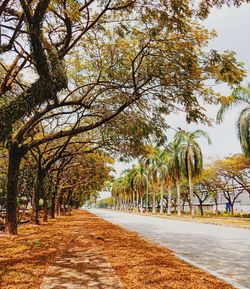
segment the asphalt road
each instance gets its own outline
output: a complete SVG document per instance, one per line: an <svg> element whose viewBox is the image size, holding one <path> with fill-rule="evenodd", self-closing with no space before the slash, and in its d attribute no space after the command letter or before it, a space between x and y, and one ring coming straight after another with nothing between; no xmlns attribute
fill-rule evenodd
<svg viewBox="0 0 250 289"><path fill-rule="evenodd" d="M91 212L111 222L122 226L132 231L134 231L147 238L163 245L175 251L176 255L194 265L203 269L241 289L250 288L250 230L214 225L167 219L146 216L142 216L129 213L118 212L98 209L92 209Z"/></svg>

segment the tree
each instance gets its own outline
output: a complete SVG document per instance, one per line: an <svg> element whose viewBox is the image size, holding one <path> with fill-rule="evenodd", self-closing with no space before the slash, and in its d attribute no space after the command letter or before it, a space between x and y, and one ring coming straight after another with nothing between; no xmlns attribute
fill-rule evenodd
<svg viewBox="0 0 250 289"><path fill-rule="evenodd" d="M153 212L155 213L156 190L157 191L159 191L160 195L160 213L162 214L163 213L164 191L167 187L169 190L168 191L169 195L168 200L168 213L170 213L171 194L171 190L169 188L170 188L171 180L169 169L169 157L170 159L169 152L166 150L161 149L158 147L148 147L148 151L144 159L145 164L148 166L149 170L149 175L151 179L152 184L153 196Z"/></svg>
<svg viewBox="0 0 250 289"><path fill-rule="evenodd" d="M58 161L56 163L53 168L48 175L47 180L50 184L48 188L47 195L49 195L50 199L50 217L55 220L56 210L58 214L58 207L56 203L58 201L59 189L60 182L62 181L62 175L64 171L68 169L71 165L70 166L71 158L62 158Z"/></svg>
<svg viewBox="0 0 250 289"><path fill-rule="evenodd" d="M213 199L215 203L215 211L217 215L218 213L218 196L221 191L222 185L222 181L214 164L211 164L203 170L201 176L195 181L198 185L198 190L195 192L198 199L200 203L201 212L203 215L202 210L202 203L209 197Z"/></svg>
<svg viewBox="0 0 250 289"><path fill-rule="evenodd" d="M18 1L6 0L0 6L0 19L4 26L1 41L0 54L9 53L10 57L3 63L1 73L0 140L4 142L9 151L6 233L16 234L16 202L19 167L22 159L28 151L45 143L79 134L102 129L106 124L122 114L126 115L133 111L149 116L163 125L164 116L177 106L183 106L187 114L188 121L207 120L199 104L198 98L202 96L206 100L213 101L216 93L206 87L206 79L213 79L233 85L239 83L245 74L232 53L224 53L220 54L215 51L208 52L203 49L213 35L193 20L192 7L183 2L177 4L167 1L159 1L153 5L147 1L89 1L85 4L70 0L62 1L43 0L36 3L22 0ZM62 123L61 128L42 137L31 137L29 133L34 132L40 121L60 115L56 121ZM25 68L34 71L36 77L24 78ZM137 19L131 22L131 17Z"/></svg>
<svg viewBox="0 0 250 289"><path fill-rule="evenodd" d="M193 192L193 178L197 176L201 173L203 167L203 163L202 154L200 147L196 139L200 137L205 137L210 145L211 141L209 137L204 131L198 130L191 132L186 132L180 129L175 135L174 140L175 144L179 147L180 157L183 174L187 177L189 185L190 201L190 213L193 217L194 215Z"/></svg>
<svg viewBox="0 0 250 289"><path fill-rule="evenodd" d="M146 180L146 200L145 207L147 213L149 210L149 193L151 184L150 183L150 168L148 162L147 157L141 157L140 161L144 168L144 173ZM147 151L146 147L145 150Z"/></svg>
<svg viewBox="0 0 250 289"><path fill-rule="evenodd" d="M44 210L43 219L46 222L48 218L47 214L48 214L47 208L48 204L48 192L46 192L45 187L46 182L48 174L55 164L62 159L66 160L67 164L71 162L76 155L87 153L94 150L85 149L85 144L80 143L80 146L75 139L75 141L68 137L65 141L60 140L56 143L50 142L43 145L37 147L30 151L36 165L34 169L36 170L36 179L32 201L32 216L31 220L33 224L38 225L39 223L39 199L42 198L43 200L43 206Z"/></svg>
<svg viewBox="0 0 250 289"><path fill-rule="evenodd" d="M121 176L113 181L112 186L111 193L112 191L112 196L114 199L114 208L120 210L122 206L122 199L128 195L130 195L131 188L131 184L129 179L129 175L128 174L125 176ZM135 201L134 192L133 190L132 207L134 211L135 204Z"/></svg>
<svg viewBox="0 0 250 289"><path fill-rule="evenodd" d="M160 151L158 148L152 146L148 146L146 155L144 158L145 164L148 168L149 174L148 174L150 182L151 182L152 196L152 212L155 213L156 213L156 191L158 190L159 184L159 171L161 161L160 163L159 159Z"/></svg>
<svg viewBox="0 0 250 289"><path fill-rule="evenodd" d="M74 158L74 162L70 164L67 168L63 170L60 180L59 187L58 203L58 207L61 212L65 213L71 209L69 208L78 208L82 206L85 202L91 198L97 199L98 193L106 188L109 181L111 181L111 175L110 175L114 161L110 156L101 151L95 151L91 153L79 154Z"/></svg>
<svg viewBox="0 0 250 289"><path fill-rule="evenodd" d="M169 174L170 174L173 181L175 182L177 194L177 213L179 217L181 214L181 197L180 192L181 172L182 171L181 167L180 148L178 142L172 142L167 146L167 150L169 154Z"/></svg>
<svg viewBox="0 0 250 289"><path fill-rule="evenodd" d="M215 164L217 172L222 180L221 185L221 190L224 196L227 200L230 206L230 210L232 215L234 214L234 206L235 202L240 195L245 190L249 191L249 160L242 155L234 155L221 160L216 161Z"/></svg>
<svg viewBox="0 0 250 289"><path fill-rule="evenodd" d="M203 204L209 197L210 196L210 192L206 190L203 190L201 186L197 185L194 185L194 194L197 198L199 203L200 211L200 212L202 216L204 215Z"/></svg>
<svg viewBox="0 0 250 289"><path fill-rule="evenodd" d="M135 168L135 170L133 176L133 188L136 190L137 194L137 209L139 212L139 206L143 207L143 196L147 188L147 173L143 164L140 160ZM140 205L139 204L139 198L140 200Z"/></svg>
<svg viewBox="0 0 250 289"><path fill-rule="evenodd" d="M6 190L6 186L7 180L6 176L7 162L8 162L7 158L7 154L6 150L0 148L0 211L1 211L6 209L6 194L7 196Z"/></svg>
<svg viewBox="0 0 250 289"><path fill-rule="evenodd" d="M107 208L111 209L113 207L114 203L113 202L113 198L111 197L107 197L109 198L102 199L99 201L98 201L97 205L101 208Z"/></svg>
<svg viewBox="0 0 250 289"><path fill-rule="evenodd" d="M217 114L217 122L220 123L223 121L223 117L226 111L232 107L233 106L239 104L245 104L248 106L242 110L237 121L237 127L238 135L242 149L242 150L246 157L250 159L250 85L249 83L247 87L239 87L233 90L232 95L227 97L220 97L219 101L221 105L220 109Z"/></svg>

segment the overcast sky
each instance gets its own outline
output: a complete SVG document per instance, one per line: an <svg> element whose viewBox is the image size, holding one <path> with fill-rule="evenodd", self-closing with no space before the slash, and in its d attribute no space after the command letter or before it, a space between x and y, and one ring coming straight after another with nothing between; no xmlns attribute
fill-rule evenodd
<svg viewBox="0 0 250 289"><path fill-rule="evenodd" d="M250 34L249 30L250 26L250 4L246 4L238 8L232 8L224 7L221 9L214 9L211 13L208 19L204 22L204 26L209 29L215 29L219 36L212 40L209 47L220 51L229 50L235 51L237 54L237 59L245 64L245 66L248 72L250 71ZM206 159L220 158L232 154L241 152L241 150L236 132L236 120L242 107L235 107L226 113L224 121L221 125L214 125L213 127L209 127L200 125L186 125L185 118L182 114L168 116L168 121L171 126L176 128L181 127L185 129L191 130L199 128L205 130L209 135L212 141L212 145L209 145L201 139L200 142L202 150ZM214 119L218 110L218 107L206 106L207 114L209 117ZM115 167L118 173L129 166L129 165L122 163L118 163ZM217 87L219 91L226 95L230 93L229 89L225 87L221 88ZM170 141L172 139L174 132L170 130L166 133ZM244 80L246 84L248 79Z"/></svg>

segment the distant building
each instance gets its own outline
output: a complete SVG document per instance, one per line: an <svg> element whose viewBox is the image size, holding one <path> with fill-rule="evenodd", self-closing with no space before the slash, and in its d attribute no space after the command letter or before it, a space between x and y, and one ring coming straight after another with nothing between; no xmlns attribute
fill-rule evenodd
<svg viewBox="0 0 250 289"><path fill-rule="evenodd" d="M238 196L234 204L234 212L237 213L250 213L250 197L249 193L245 190ZM217 198L218 206L218 211L222 213L227 212L225 211L230 211L230 208L228 200L227 200L222 192L218 194L218 200ZM212 198L208 198L203 204L203 211L206 212L216 212L216 206L215 202ZM194 204L195 212L200 212L199 202L196 196L194 196ZM189 207L187 203L184 208L185 211L189 211Z"/></svg>

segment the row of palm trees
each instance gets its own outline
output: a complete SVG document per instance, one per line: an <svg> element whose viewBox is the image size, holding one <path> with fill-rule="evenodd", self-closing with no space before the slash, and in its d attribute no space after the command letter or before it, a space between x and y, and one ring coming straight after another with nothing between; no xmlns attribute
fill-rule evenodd
<svg viewBox="0 0 250 289"><path fill-rule="evenodd" d="M179 129L175 134L173 142L169 143L167 147L163 149L158 147L148 146L146 155L139 160L138 164L129 169L124 171L121 176L114 181L112 187L112 195L115 200L117 209L122 205L123 209L129 209L138 210L143 207L143 199L145 200L146 206L146 211L148 211L149 205L149 194L152 194L152 212L156 213L156 193L160 193L160 213L163 213L164 196L166 191L168 192L168 214L172 213L170 205L172 196L172 191L175 186L177 193L177 214L181 216L181 202L180 189L181 181L184 177L188 181L190 202L190 214L194 217L193 192L193 178L200 174L203 168L202 153L197 139L204 136L210 144L211 142L209 136L203 130L197 130L193 132L189 132Z"/></svg>
<svg viewBox="0 0 250 289"><path fill-rule="evenodd" d="M143 197L146 195L146 210L148 210L149 198L149 191L152 191L153 203L153 212L155 212L155 195L157 188L160 192L160 213L163 213L163 198L164 190L168 190L168 204L170 204L171 196L171 188L175 185L177 193L177 211L179 216L181 214L180 193L180 187L181 179L185 178L188 182L190 199L190 212L194 216L193 195L193 178L201 173L202 167L202 153L199 145L197 139L202 136L206 138L210 144L211 142L207 134L201 130L197 130L193 132L186 132L180 129L176 134L173 141L164 149L149 147L148 154L140 160L137 166L134 166L130 169L125 171L122 176L115 180L112 187L112 193L115 199L119 201L122 197L130 206L132 197L132 207L139 209L139 200L142 208ZM233 90L231 96L225 97L221 97L219 101L221 105L217 115L217 122L222 123L225 112L234 105L245 103L246 107L240 113L237 123L237 127L238 135L243 152L246 158L250 159L250 83L245 87L239 87ZM168 205L168 214L171 209Z"/></svg>

